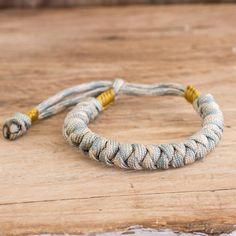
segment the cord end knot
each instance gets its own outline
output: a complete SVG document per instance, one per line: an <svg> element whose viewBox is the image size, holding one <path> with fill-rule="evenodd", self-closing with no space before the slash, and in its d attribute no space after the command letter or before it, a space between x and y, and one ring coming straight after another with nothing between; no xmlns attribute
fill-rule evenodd
<svg viewBox="0 0 236 236"><path fill-rule="evenodd" d="M6 120L3 125L3 134L4 138L10 140L14 140L25 134L27 131L31 126L32 120L31 122L31 117L25 114L21 113L15 113L12 117Z"/></svg>

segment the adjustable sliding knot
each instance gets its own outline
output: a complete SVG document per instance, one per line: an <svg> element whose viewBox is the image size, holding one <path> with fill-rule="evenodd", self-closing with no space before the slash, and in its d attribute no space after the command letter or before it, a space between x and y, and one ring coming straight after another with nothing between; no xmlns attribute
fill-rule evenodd
<svg viewBox="0 0 236 236"><path fill-rule="evenodd" d="M184 95L187 101L191 103L193 103L195 100L200 94L198 90L191 85L188 85L185 90Z"/></svg>

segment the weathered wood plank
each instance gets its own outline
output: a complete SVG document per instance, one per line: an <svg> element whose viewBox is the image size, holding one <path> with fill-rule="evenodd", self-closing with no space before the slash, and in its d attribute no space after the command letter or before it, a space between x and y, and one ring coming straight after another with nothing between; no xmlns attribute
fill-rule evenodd
<svg viewBox="0 0 236 236"><path fill-rule="evenodd" d="M57 7L75 7L94 6L98 6L103 5L107 6L120 5L144 4L154 4L185 3L232 3L236 1L236 0L68 0L35 0L0 0L0 7L5 8L3 7L31 8L35 8L48 7L52 8Z"/></svg>
<svg viewBox="0 0 236 236"><path fill-rule="evenodd" d="M66 87L88 81L121 77L128 81L149 83L156 82L177 82L185 84L195 84L202 92L212 92L224 111L226 123L225 133L222 141L215 151L202 161L182 169L154 172L122 171L118 169L109 168L88 159L65 143L61 134L61 128L66 112L36 124L26 136L13 143L0 139L0 234L59 233L79 233L111 231L137 224L155 228L163 227L189 231L222 232L233 230L236 220L235 216L236 200L236 164L235 160L236 142L235 98L234 94L236 82L235 24L236 18L234 5L220 6L179 6L110 8L63 10L39 10L7 10L0 13L0 95L0 119L2 120L16 111L26 111L50 95ZM101 115L91 126L93 130L107 137L129 142L152 143L168 142L185 138L197 130L200 125L200 120L190 106L182 98L156 97L150 98L122 97Z"/></svg>

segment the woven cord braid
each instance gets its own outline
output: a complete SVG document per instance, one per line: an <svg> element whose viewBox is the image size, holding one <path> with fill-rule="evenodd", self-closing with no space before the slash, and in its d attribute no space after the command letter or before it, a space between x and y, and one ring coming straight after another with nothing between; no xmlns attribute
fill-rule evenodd
<svg viewBox="0 0 236 236"><path fill-rule="evenodd" d="M64 127L64 137L69 143L80 149L90 156L89 157L95 160L104 162L108 165L114 165L122 168L137 169L167 169L170 167L180 167L194 162L202 158L215 148L220 139L223 132L223 116L218 106L211 95L204 95L195 100L194 107L203 119L203 128L198 132L183 142L172 144L152 145L130 144L121 144L115 141L99 136L90 130L87 126L89 122L99 115L102 109L95 98L90 98L86 101L77 105L75 109L70 112L65 120Z"/></svg>
<svg viewBox="0 0 236 236"><path fill-rule="evenodd" d="M211 94L201 95L196 89L189 85L185 90L183 86L176 84L154 84L150 85L126 83L124 80L118 79L113 82L109 81L97 81L76 86L65 90L57 94L38 105L35 110L27 115L21 113L17 113L11 118L5 121L3 132L4 137L8 139L13 140L19 137L27 132L36 116L40 119L50 116L59 112L70 106L75 106L67 115L64 121L63 130L63 135L66 141L71 145L81 150L92 159L102 162L110 166L116 166L121 168L141 170L144 169L167 169L170 167L177 168L194 162L201 159L214 149L221 138L223 132L224 124L223 114ZM88 124L98 116L107 105L114 101L120 94L135 95L175 95L185 97L193 106L202 119L202 129L185 140L177 143L167 144L152 144L148 145L136 144L122 143L104 138L93 132L88 128Z"/></svg>

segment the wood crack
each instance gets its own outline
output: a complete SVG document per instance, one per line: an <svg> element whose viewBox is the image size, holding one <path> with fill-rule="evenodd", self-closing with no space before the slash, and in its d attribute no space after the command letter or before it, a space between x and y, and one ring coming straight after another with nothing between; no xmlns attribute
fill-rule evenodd
<svg viewBox="0 0 236 236"><path fill-rule="evenodd" d="M175 194L194 193L215 192L228 191L232 191L236 190L236 188L221 188L223 189L208 190L190 191L182 191L172 192L154 193L144 193L128 194L110 195L106 195L87 197L79 197L69 198L51 199L26 201L18 202L14 202L0 203L0 206L14 205L27 204L41 203L48 202L66 201L79 200L93 199L108 198L121 197L140 196L161 195L168 194Z"/></svg>

